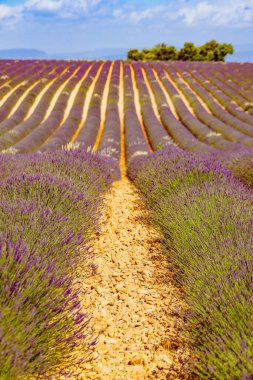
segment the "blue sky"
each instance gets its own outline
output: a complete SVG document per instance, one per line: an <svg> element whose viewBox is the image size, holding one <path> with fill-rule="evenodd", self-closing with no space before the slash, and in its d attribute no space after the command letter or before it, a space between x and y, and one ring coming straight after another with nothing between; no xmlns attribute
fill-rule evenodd
<svg viewBox="0 0 253 380"><path fill-rule="evenodd" d="M127 48L135 47L139 48L150 47L157 43L162 42L179 47L186 41L192 41L199 45L213 38L221 42L230 42L240 49L253 49L253 0L114 0L0 0L0 49L19 48L37 48L50 53L71 52L80 52L88 50L104 48Z"/></svg>

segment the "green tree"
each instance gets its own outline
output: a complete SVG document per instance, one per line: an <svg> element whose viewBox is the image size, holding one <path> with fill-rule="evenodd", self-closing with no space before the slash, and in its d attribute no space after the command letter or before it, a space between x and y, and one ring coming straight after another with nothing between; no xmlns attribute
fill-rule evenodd
<svg viewBox="0 0 253 380"><path fill-rule="evenodd" d="M225 58L227 54L232 54L234 53L234 49L232 45L233 44L222 43L224 44L219 44L218 53L217 55L218 59L216 60L221 61L225 61Z"/></svg>
<svg viewBox="0 0 253 380"><path fill-rule="evenodd" d="M175 47L173 46L168 46L164 43L160 44L158 44L152 49L156 51L156 59L159 60L167 61L168 60L176 60L177 58L177 51Z"/></svg>
<svg viewBox="0 0 253 380"><path fill-rule="evenodd" d="M138 61L136 60L141 60L142 58L141 52L137 49L130 49L128 52L127 58L133 60Z"/></svg>
<svg viewBox="0 0 253 380"><path fill-rule="evenodd" d="M187 61L192 61L196 60L197 51L197 47L191 42L185 42L184 45L184 47L179 50L178 55L178 60Z"/></svg>
<svg viewBox="0 0 253 380"><path fill-rule="evenodd" d="M221 44L214 40L212 40L197 48L197 55L196 60L205 61L225 61L225 56L228 54L233 54L233 47L231 44L227 44L225 43Z"/></svg>
<svg viewBox="0 0 253 380"><path fill-rule="evenodd" d="M137 49L132 49L128 51L128 59L136 60L159 60L166 61L171 60L194 61L225 61L226 54L233 54L234 50L231 44L224 43L220 44L216 40L212 40L202 45L197 47L194 43L190 42L185 42L183 47L179 51L173 46L168 46L164 43L158 44L150 49L143 49L141 52Z"/></svg>
<svg viewBox="0 0 253 380"><path fill-rule="evenodd" d="M141 53L142 55L142 60L154 60L158 59L156 57L156 53L154 49L143 49Z"/></svg>

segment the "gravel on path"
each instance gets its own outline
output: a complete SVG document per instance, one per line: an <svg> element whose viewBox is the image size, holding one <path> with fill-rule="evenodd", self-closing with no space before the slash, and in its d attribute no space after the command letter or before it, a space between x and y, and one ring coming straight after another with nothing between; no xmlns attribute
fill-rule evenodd
<svg viewBox="0 0 253 380"><path fill-rule="evenodd" d="M140 199L137 190L127 177L123 177L120 181L115 182L105 197L105 202L102 214L102 227L99 235L94 243L93 250L95 254L98 271L96 276L85 281L85 287L88 292L89 311L93 314L94 333L98 335L98 343L94 352L92 361L83 365L83 372L75 375L77 379L109 380L184 379L191 379L187 369L190 358L189 350L181 334L184 324L186 309L180 290L173 283L173 269L165 258L161 236L153 227L145 222L148 218L148 214L143 203Z"/></svg>

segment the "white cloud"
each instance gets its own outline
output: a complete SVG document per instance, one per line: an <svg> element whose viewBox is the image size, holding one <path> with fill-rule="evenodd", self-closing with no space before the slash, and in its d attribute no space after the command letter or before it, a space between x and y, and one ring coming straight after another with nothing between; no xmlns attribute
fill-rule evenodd
<svg viewBox="0 0 253 380"><path fill-rule="evenodd" d="M102 0L27 0L24 4L24 10L31 12L35 11L38 12L45 12L52 13L61 18L75 17L79 17L86 14L90 11L96 8L96 7Z"/></svg>
<svg viewBox="0 0 253 380"><path fill-rule="evenodd" d="M12 13L12 8L8 6L4 5L0 5L0 19L8 18L11 17Z"/></svg>
<svg viewBox="0 0 253 380"><path fill-rule="evenodd" d="M0 5L0 21L14 21L27 16L25 15L35 15L47 13L57 18L80 18L94 14L107 17L114 17L116 20L128 22L135 24L141 23L149 19L151 23L158 22L163 25L169 22L181 22L187 26L207 25L208 26L234 26L249 25L253 24L253 0L195 0L191 2L173 0L166 4L159 4L159 0L157 0L157 5L144 8L138 5L138 1L129 3L126 2L124 6L120 7L120 2L116 0L26 0L20 5L14 6Z"/></svg>
<svg viewBox="0 0 253 380"><path fill-rule="evenodd" d="M178 11L178 16L182 16L186 24L191 25L195 24L197 22L205 20L213 14L214 10L214 6L206 2L202 2L198 4L197 5L197 6L193 8L187 7L183 8Z"/></svg>
<svg viewBox="0 0 253 380"><path fill-rule="evenodd" d="M124 7L114 10L113 14L116 19L124 19L134 23L138 23L144 20L149 19L155 21L159 20L162 22L170 21L183 22L185 25L192 26L204 24L209 26L226 25L235 27L244 24L249 24L253 23L253 0L217 0L195 1L190 3L183 1L179 1L173 0L170 4L151 7L144 9L129 9L128 7Z"/></svg>
<svg viewBox="0 0 253 380"><path fill-rule="evenodd" d="M79 18L87 14L91 11L95 10L102 0L27 0L20 5L16 6L0 5L0 20L7 21L11 19L14 20L19 19L23 17L27 14L31 14L48 13L53 15L59 18Z"/></svg>
<svg viewBox="0 0 253 380"><path fill-rule="evenodd" d="M183 7L178 11L178 15L182 18L185 23L192 26L197 25L201 23L206 23L213 26L231 26L235 27L244 24L248 24L253 22L253 0L231 0L227 1L225 0L217 2L215 1L208 1L202 2L197 3L195 7Z"/></svg>
<svg viewBox="0 0 253 380"><path fill-rule="evenodd" d="M163 6L157 6L149 8L148 8L141 11L132 11L129 15L130 20L135 23L138 23L142 21L143 20L151 19L162 12L163 8Z"/></svg>
<svg viewBox="0 0 253 380"><path fill-rule="evenodd" d="M22 8L19 6L17 6L13 7L2 4L0 4L0 18L1 24L4 24L9 27L12 27L17 21L18 20L22 18Z"/></svg>
<svg viewBox="0 0 253 380"><path fill-rule="evenodd" d="M136 9L130 9L125 8L117 9L113 14L116 19L129 21L131 23L137 24L143 22L141 21L150 20L150 25L156 24L157 25L163 25L168 23L172 21L178 21L179 17L178 12L176 8L177 4L176 3L172 3L168 5L159 5L140 10Z"/></svg>
<svg viewBox="0 0 253 380"><path fill-rule="evenodd" d="M60 0L29 0L25 2L24 7L25 11L26 10L44 11L53 12L58 11L62 6L62 1Z"/></svg>

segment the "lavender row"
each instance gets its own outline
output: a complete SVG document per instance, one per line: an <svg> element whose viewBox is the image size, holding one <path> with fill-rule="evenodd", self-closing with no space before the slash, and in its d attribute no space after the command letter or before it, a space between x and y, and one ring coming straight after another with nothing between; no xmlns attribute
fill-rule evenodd
<svg viewBox="0 0 253 380"><path fill-rule="evenodd" d="M43 122L43 120L45 117L49 106L55 93L62 84L69 79L69 78L77 68L77 65L72 65L69 69L63 73L64 67L60 67L57 75L61 75L55 81L49 88L43 96L32 115L26 120L20 124L15 127L9 134L6 134L4 139L0 140L0 146L3 149L13 146L16 152L31 152L35 150L39 145L41 140L45 141L44 140L47 130L43 131L43 126L45 126L52 114ZM55 111L55 119L51 122L57 121L57 112ZM56 104L53 109L55 110Z"/></svg>
<svg viewBox="0 0 253 380"><path fill-rule="evenodd" d="M147 156L150 152L149 146L147 140L146 140L137 114L136 109L134 98L133 82L131 72L130 63L124 63L124 115L125 137L126 157L127 165L135 158L139 156Z"/></svg>
<svg viewBox="0 0 253 380"><path fill-rule="evenodd" d="M210 72L206 73L204 70L201 75L205 76L213 84L227 96L230 101L232 101L239 106L237 110L242 112L238 113L240 114L244 111L249 111L250 113L250 106L249 102L234 89L229 85L228 84L223 82ZM245 119L248 123L253 124L253 119L252 115L245 113Z"/></svg>
<svg viewBox="0 0 253 380"><path fill-rule="evenodd" d="M10 91L10 88L13 86L10 84L14 83L11 81L21 73L24 73L27 68L31 67L31 63L25 61L21 64L13 64L13 61L10 65L7 63L1 67L1 77L0 81L1 91L0 99L2 99L4 95L8 92L8 87ZM7 82L9 84L6 86ZM3 64L2 60L1 63Z"/></svg>
<svg viewBox="0 0 253 380"><path fill-rule="evenodd" d="M212 71L211 74L218 79L221 86L225 85L228 88L232 90L236 97L238 97L238 103L246 111L248 107L250 113L250 104L246 102L253 102L253 94L248 88L244 90L242 83L237 84L236 79L230 72L222 72Z"/></svg>
<svg viewBox="0 0 253 380"><path fill-rule="evenodd" d="M170 68L170 73L173 73L173 79L177 86L182 92L186 98L193 110L197 118L206 125L216 132L220 134L225 138L230 141L239 143L248 146L253 146L253 139L234 129L217 118L206 110L190 87L189 88L181 78L185 79L185 74L178 71L180 70L174 71L174 68ZM203 88L202 92L200 88L203 101L208 105L212 104L211 108L217 109L216 104L211 97ZM222 108L221 107L221 112L226 113ZM178 76L178 72L182 75Z"/></svg>
<svg viewBox="0 0 253 380"><path fill-rule="evenodd" d="M210 65L204 66L201 69L201 65L198 64L197 68L201 71L202 69L206 69L213 75L217 74L215 73L220 73L223 79L226 75L228 79L226 82L229 86L234 85L234 82L240 81L239 83L241 87L241 90L246 90L244 89L250 90L250 88L249 87L252 81L252 76L253 72L251 64L238 64L238 63L233 66L230 64L221 65L218 69L214 66Z"/></svg>
<svg viewBox="0 0 253 380"><path fill-rule="evenodd" d="M13 65L13 69L10 74L11 74L10 78L6 80L8 84L4 84L1 88L0 96L0 100L2 100L5 95L11 90L17 86L24 80L24 76L25 76L27 72L31 72L32 69L36 69L36 65L31 64L30 62L27 62L22 65Z"/></svg>
<svg viewBox="0 0 253 380"><path fill-rule="evenodd" d="M77 132L82 120L83 113L83 109L87 93L101 65L101 62L95 62L88 74L88 75L82 83L76 96L72 107L70 111L69 115L66 120L47 142L47 143L42 146L42 151L60 149L70 143L73 138ZM84 73L89 69L90 65L88 63ZM82 80L80 72L80 81Z"/></svg>
<svg viewBox="0 0 253 380"><path fill-rule="evenodd" d="M201 142L175 117L168 103L161 87L155 76L154 72L150 65L143 63L143 67L147 75L148 80L154 94L158 109L161 120L164 126L176 144L177 144L184 149L192 151L199 151L207 153L213 151L213 148ZM164 75L159 69L159 66L156 66L156 72L161 79L161 74Z"/></svg>
<svg viewBox="0 0 253 380"><path fill-rule="evenodd" d="M110 157L114 159L119 163L121 156L121 122L119 112L119 93L120 79L121 65L120 61L115 61L112 72L107 103L106 113L105 118L104 126L98 148L96 152L103 156Z"/></svg>
<svg viewBox="0 0 253 380"><path fill-rule="evenodd" d="M75 141L78 147L87 151L92 151L100 128L101 120L101 104L104 90L110 68L112 64L109 60L105 63L104 63L98 79L95 85L94 92L93 92L88 112L87 117Z"/></svg>
<svg viewBox="0 0 253 380"><path fill-rule="evenodd" d="M227 141L221 136L213 132L210 128L195 117L189 110L182 99L178 91L172 82L175 80L173 73L167 65L165 69L170 78L170 81L167 76L163 76L162 80L166 89L171 97L175 107L177 113L180 119L191 132L201 141L217 149L224 150L232 150L237 147L232 145L234 144Z"/></svg>
<svg viewBox="0 0 253 380"><path fill-rule="evenodd" d="M141 110L143 123L147 132L149 139L151 145L153 150L157 150L162 148L168 145L174 144L174 143L157 117L154 111L148 88L146 84L142 70L142 66L136 62L132 64L133 67L137 86L139 91L140 101Z"/></svg>
<svg viewBox="0 0 253 380"><path fill-rule="evenodd" d="M238 151L232 152L228 154L221 153L214 155L213 159L220 161L223 165L223 166L232 171L237 178L247 186L252 189L253 189L253 148L245 148Z"/></svg>
<svg viewBox="0 0 253 380"><path fill-rule="evenodd" d="M227 113L228 123L235 127L236 121L244 127L246 132L248 126L249 131L247 134L252 136L252 127L248 121L252 117L239 108L236 104L232 102L230 98L228 97L220 90L210 81L205 79L207 78L201 74L201 70L198 71L189 69L188 71L191 75L194 80L198 82L198 84L205 88L208 93L212 96L217 105L222 108L223 107Z"/></svg>
<svg viewBox="0 0 253 380"><path fill-rule="evenodd" d="M153 223L163 232L169 258L179 269L181 283L189 306L187 339L193 350L194 361L192 371L202 379L251 379L253 374L252 349L253 318L252 281L253 281L252 252L253 241L252 234L253 195L251 191L213 159L183 151L177 148L171 147L160 152L156 152L147 159L135 160L129 168L129 175L142 193L151 211Z"/></svg>
<svg viewBox="0 0 253 380"><path fill-rule="evenodd" d="M12 109L16 104L19 99L27 89L32 86L35 82L39 80L43 74L43 73L47 66L43 65L39 65L41 66L36 66L35 68L31 68L25 72L21 74L17 80L21 85L17 87L17 88L8 98L4 103L1 108L0 113L0 122L1 122L7 118L10 113Z"/></svg>
<svg viewBox="0 0 253 380"><path fill-rule="evenodd" d="M194 78L191 71L181 73L183 74L184 79L192 89L195 93L196 92L205 103L206 105L217 118L221 120L227 125L232 127L245 135L252 136L252 127L238 119L222 108L222 106L216 101L214 99L210 94L204 85L203 82L195 80L195 79L198 74L194 73Z"/></svg>
<svg viewBox="0 0 253 380"><path fill-rule="evenodd" d="M251 89L252 92L252 86L251 88L252 82L252 68L250 74L247 75L247 71L244 69L242 70L232 71L228 69L229 70L224 70L224 76L225 74L230 82L230 80L234 83L240 86L241 88L242 89L248 93L249 93Z"/></svg>
<svg viewBox="0 0 253 380"><path fill-rule="evenodd" d="M71 78L65 86L56 103L51 113L47 119L35 130L34 135L34 139L35 143L33 146L34 150L39 148L40 152L44 152L49 151L53 149L57 149L58 147L54 145L54 140L51 141L51 138L53 138L55 133L58 133L61 128L63 121L65 113L66 108L70 97L73 90L78 84L82 79L87 70L91 65L89 62L85 62L78 68L78 72Z"/></svg>
<svg viewBox="0 0 253 380"><path fill-rule="evenodd" d="M211 78L202 75L196 72L192 73L193 77L206 88L208 92L210 92L227 111L234 116L240 121L242 121L249 125L253 125L253 120L252 116L248 114L238 107L237 104L233 103L231 99L222 91L215 86L212 82ZM208 78L209 80L206 79ZM252 137L252 132L251 135Z"/></svg>
<svg viewBox="0 0 253 380"><path fill-rule="evenodd" d="M76 282L94 274L95 269L92 259L92 253L88 242L98 228L98 208L101 203L103 192L111 185L110 162L77 150L75 152L55 152L51 154L18 155L14 156L4 155L0 156L0 187L1 191L0 214L1 233L0 238L0 260L1 264L0 281L0 308L1 312L0 327L0 377L4 379L26 378L30 375L34 378L39 375L44 378L53 365L55 375L60 375L59 369L68 371L71 366L90 359L96 340L89 325L90 316L82 310L80 297L85 298ZM76 350L82 353L82 357L75 355Z"/></svg>
<svg viewBox="0 0 253 380"><path fill-rule="evenodd" d="M54 76L51 72L53 68L52 66L48 65L43 73L38 73L37 79L43 76L43 79L38 81L36 85L31 89L18 108L12 115L11 117L0 122L0 136L12 129L16 125L21 123L26 117L36 98L39 94L45 87L49 83L53 80Z"/></svg>
<svg viewBox="0 0 253 380"><path fill-rule="evenodd" d="M245 91L249 94L251 89L252 77L253 73L251 64L242 64L236 63L233 65L230 63L225 63L219 64L204 62L177 62L177 65L171 63L176 70L179 69L183 71L197 72L202 73L202 71L208 72L212 75L216 76L218 74L223 80L227 85L232 86L239 84L240 90Z"/></svg>

